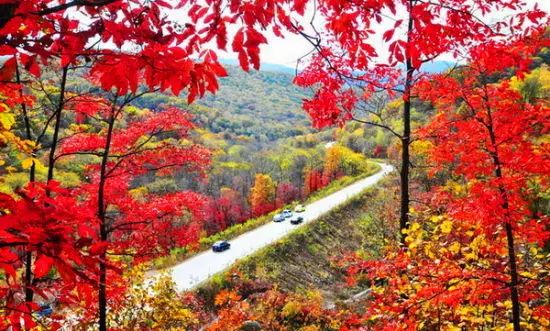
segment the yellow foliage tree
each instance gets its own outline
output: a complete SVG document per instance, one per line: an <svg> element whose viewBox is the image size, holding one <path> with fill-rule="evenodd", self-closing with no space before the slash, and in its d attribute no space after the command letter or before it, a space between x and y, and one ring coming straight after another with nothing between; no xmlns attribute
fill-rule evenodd
<svg viewBox="0 0 550 331"><path fill-rule="evenodd" d="M343 150L342 152L343 147L338 145L334 145L328 149L326 154L325 159L323 170L323 175L324 179L328 182L332 181L335 177L340 167L342 160Z"/></svg>
<svg viewBox="0 0 550 331"><path fill-rule="evenodd" d="M254 185L251 190L249 199L252 212L256 215L260 215L270 211L274 209L275 199L275 183L269 175L265 174L256 174L255 179Z"/></svg>
<svg viewBox="0 0 550 331"><path fill-rule="evenodd" d="M177 292L175 285L170 275L164 273L153 279L147 280L145 274L145 268L141 266L128 272L124 277L128 282L134 284L129 289L125 296L121 306L115 313L109 315L111 319L108 324L113 328L123 330L186 330L196 327L199 322L191 308L186 305L182 295Z"/></svg>

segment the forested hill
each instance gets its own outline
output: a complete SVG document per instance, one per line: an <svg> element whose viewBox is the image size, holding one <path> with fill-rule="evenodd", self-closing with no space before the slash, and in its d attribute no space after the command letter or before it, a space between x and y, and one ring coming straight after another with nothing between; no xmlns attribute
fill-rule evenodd
<svg viewBox="0 0 550 331"><path fill-rule="evenodd" d="M270 71L251 71L247 73L234 66L227 65L228 76L220 80L220 90L214 95L210 94L199 100L190 108L196 115L201 125L205 126L214 133L226 132L237 135L242 135L265 141L304 134L312 131L310 121L307 115L301 108L302 99L308 95L308 91L300 88L292 84L293 75L286 73ZM156 109L159 104L167 103L187 108L185 95L178 98L160 94L155 94L142 97L137 106Z"/></svg>

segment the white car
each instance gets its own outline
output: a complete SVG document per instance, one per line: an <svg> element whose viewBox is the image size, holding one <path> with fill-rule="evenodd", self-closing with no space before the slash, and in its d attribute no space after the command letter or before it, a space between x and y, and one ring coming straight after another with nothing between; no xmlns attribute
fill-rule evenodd
<svg viewBox="0 0 550 331"><path fill-rule="evenodd" d="M293 216L293 214L291 210L286 209L284 210L283 210L282 214L285 218L289 218Z"/></svg>
<svg viewBox="0 0 550 331"><path fill-rule="evenodd" d="M274 222L281 222L285 220L286 219L284 215L282 213L280 214L276 214L273 219Z"/></svg>
<svg viewBox="0 0 550 331"><path fill-rule="evenodd" d="M300 213L305 212L305 208L302 204L298 204L295 208L294 210L296 213Z"/></svg>

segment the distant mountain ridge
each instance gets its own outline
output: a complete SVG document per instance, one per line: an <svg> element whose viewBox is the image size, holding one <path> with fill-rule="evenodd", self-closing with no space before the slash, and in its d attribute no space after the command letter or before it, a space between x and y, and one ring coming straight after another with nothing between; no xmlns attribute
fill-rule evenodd
<svg viewBox="0 0 550 331"><path fill-rule="evenodd" d="M433 62L428 62L422 65L421 70L422 72L431 73L436 73L443 72L451 68L455 63L448 61L431 61ZM296 68L284 65L271 63L267 62L261 62L260 67L260 71L275 72L283 73L292 75L296 75ZM232 66L239 66L238 60L234 59L220 59L221 63Z"/></svg>
<svg viewBox="0 0 550 331"><path fill-rule="evenodd" d="M293 84L294 74L288 74L289 67L275 65L264 65L260 71L252 70L244 72L241 68L224 61L228 76L219 79L219 90L214 94L206 93L204 97L196 100L190 108L187 104L185 94L175 97L161 93L156 93L142 97L136 104L146 108L154 108L161 104L172 104L184 109L191 109L203 126L215 133L226 133L253 138L263 141L270 141L304 134L314 131L307 114L302 109L303 99L311 96L310 92Z"/></svg>
<svg viewBox="0 0 550 331"><path fill-rule="evenodd" d="M295 75L296 71L296 69L291 67L279 64L270 63L266 62L261 62L260 67L260 71L276 72L288 74L293 75ZM239 66L239 64L238 60L234 59L220 59L220 62L227 65L235 66Z"/></svg>

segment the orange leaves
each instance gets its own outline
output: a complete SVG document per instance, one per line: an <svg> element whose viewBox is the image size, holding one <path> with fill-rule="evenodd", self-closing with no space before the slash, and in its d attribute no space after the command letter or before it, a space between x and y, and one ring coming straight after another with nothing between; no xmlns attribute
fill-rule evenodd
<svg viewBox="0 0 550 331"><path fill-rule="evenodd" d="M208 327L207 330L212 331L218 331L237 329L250 317L249 306L245 301L241 301L241 296L234 291L230 290L222 290L216 295L215 304L221 308L217 315L217 320Z"/></svg>
<svg viewBox="0 0 550 331"><path fill-rule="evenodd" d="M241 300L241 298L235 291L229 290L222 290L216 295L214 303L218 306L223 306L230 305L236 302Z"/></svg>
<svg viewBox="0 0 550 331"><path fill-rule="evenodd" d="M249 197L251 209L254 215L257 216L264 214L270 211L275 209L275 184L270 176L265 174L256 174L255 179L254 185L250 192L250 197Z"/></svg>
<svg viewBox="0 0 550 331"><path fill-rule="evenodd" d="M299 330L358 330L361 326L361 321L353 314L345 310L331 310L323 308L323 300L319 293L310 290L303 294L288 293L271 288L266 288L261 283L245 280L238 280L240 284L232 284L231 288L238 290L222 290L217 294L215 302L219 309L217 313L215 322L209 325L206 329L212 331L236 330L247 327L286 331Z"/></svg>

